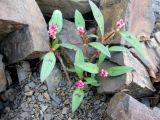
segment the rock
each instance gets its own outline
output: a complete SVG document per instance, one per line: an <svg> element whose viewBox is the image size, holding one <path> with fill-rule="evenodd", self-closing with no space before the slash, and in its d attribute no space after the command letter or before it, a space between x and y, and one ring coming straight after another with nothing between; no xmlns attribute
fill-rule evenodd
<svg viewBox="0 0 160 120"><path fill-rule="evenodd" d="M22 114L21 112L21 117L24 118L29 118L29 113L27 112L23 112Z"/></svg>
<svg viewBox="0 0 160 120"><path fill-rule="evenodd" d="M53 100L55 96L56 88L57 88L59 84L62 79L62 75L61 71L56 67L58 66L55 66L51 73L46 80L46 83L50 97L51 97Z"/></svg>
<svg viewBox="0 0 160 120"><path fill-rule="evenodd" d="M19 62L21 63L16 65L16 66L18 78L20 84L26 81L29 77L31 73L31 70L29 62L25 61L21 61L23 62Z"/></svg>
<svg viewBox="0 0 160 120"><path fill-rule="evenodd" d="M124 66L123 65L132 67L134 70L134 71L120 76L114 77L103 78L99 78L102 84L101 85L98 89L98 92L101 93L114 93L118 91L126 91L127 93L136 97L140 97L144 96L151 95L155 90L152 84L149 76L148 73L143 65L129 52L124 52L122 53L114 53L112 57L111 58L111 62L106 62L102 65L104 69L115 66L120 65Z"/></svg>
<svg viewBox="0 0 160 120"><path fill-rule="evenodd" d="M127 94L123 93L117 93L110 101L108 105L106 113L106 117L105 120L159 120L160 118L159 114L158 114L160 111L160 109L156 108L153 109L153 110L149 108L132 97Z"/></svg>
<svg viewBox="0 0 160 120"><path fill-rule="evenodd" d="M70 108L64 107L62 111L62 114L67 114L69 109Z"/></svg>
<svg viewBox="0 0 160 120"><path fill-rule="evenodd" d="M2 34L6 34L8 35L2 39L4 40L1 40L0 47L0 52L4 54L6 59L5 62L8 64L19 62L20 60L37 58L41 56L41 54L49 50L49 46L48 45L49 39L47 31L47 26L44 19L42 14L36 2L34 1L16 0L14 3L9 0L4 1L0 1L0 21L1 25L5 25L7 27L0 27Z"/></svg>
<svg viewBox="0 0 160 120"><path fill-rule="evenodd" d="M0 55L0 92L1 92L5 90L7 86L7 82L4 70L5 68L3 67L5 67L2 61L3 57L4 56Z"/></svg>
<svg viewBox="0 0 160 120"><path fill-rule="evenodd" d="M32 96L34 92L35 91L28 91L30 92L26 92L25 95L28 96Z"/></svg>
<svg viewBox="0 0 160 120"><path fill-rule="evenodd" d="M150 38L150 34L152 31L154 24L155 18L153 8L153 4L152 0L146 0L140 3L139 4L139 0L129 1L131 0L101 0L100 3L101 9L104 16L105 22L105 31L108 32L112 31L115 27L116 21L117 21L122 18L124 18L126 22L126 26L127 30L128 30L136 36L140 36L145 37L148 39Z"/></svg>
<svg viewBox="0 0 160 120"><path fill-rule="evenodd" d="M42 112L46 112L44 111L49 107L47 106L46 106L42 104L43 105L40 105Z"/></svg>
<svg viewBox="0 0 160 120"><path fill-rule="evenodd" d="M50 114L45 114L44 116L44 120L52 120L52 115Z"/></svg>
<svg viewBox="0 0 160 120"><path fill-rule="evenodd" d="M12 79L10 75L9 71L6 70L5 72L7 83L7 84L9 87L12 83Z"/></svg>
<svg viewBox="0 0 160 120"><path fill-rule="evenodd" d="M46 92L43 94L45 98L49 101L50 101L50 97L48 93Z"/></svg>
<svg viewBox="0 0 160 120"><path fill-rule="evenodd" d="M53 12L53 11L57 9L62 11L64 18L72 18L74 17L74 13L76 9L77 9L83 13L83 14L89 12L90 10L90 9L89 5L88 0L77 0L79 1L71 0L66 1L62 0L59 1L55 0L36 0L40 7L42 11L45 16L51 16ZM98 1L100 0L91 0L94 1L96 3L100 2Z"/></svg>

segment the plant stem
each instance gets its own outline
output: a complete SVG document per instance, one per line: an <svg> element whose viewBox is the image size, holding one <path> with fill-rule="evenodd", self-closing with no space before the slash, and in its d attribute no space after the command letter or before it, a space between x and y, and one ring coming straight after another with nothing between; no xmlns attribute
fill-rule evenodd
<svg viewBox="0 0 160 120"><path fill-rule="evenodd" d="M113 31L112 32L102 38L101 42L104 44L107 40L108 42L108 39L112 38L115 34L117 32Z"/></svg>
<svg viewBox="0 0 160 120"><path fill-rule="evenodd" d="M68 74L66 67L64 64L64 63L61 57L59 51L56 55L59 60L61 64L67 79L70 83L71 86L71 81Z"/></svg>

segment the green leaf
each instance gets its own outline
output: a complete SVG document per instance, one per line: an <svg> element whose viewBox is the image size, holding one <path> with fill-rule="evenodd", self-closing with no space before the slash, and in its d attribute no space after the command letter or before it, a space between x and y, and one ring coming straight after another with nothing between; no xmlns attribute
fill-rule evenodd
<svg viewBox="0 0 160 120"><path fill-rule="evenodd" d="M98 38L98 36L94 34L91 34L87 35L87 38Z"/></svg>
<svg viewBox="0 0 160 120"><path fill-rule="evenodd" d="M94 17L99 27L102 37L104 36L104 19L102 14L99 8L90 0L89 1L89 3Z"/></svg>
<svg viewBox="0 0 160 120"><path fill-rule="evenodd" d="M66 48L71 49L76 51L80 49L80 48L75 45L68 43L63 43L65 44L61 44L61 46Z"/></svg>
<svg viewBox="0 0 160 120"><path fill-rule="evenodd" d="M53 48L56 50L57 49L60 47L60 44L55 44Z"/></svg>
<svg viewBox="0 0 160 120"><path fill-rule="evenodd" d="M85 77L87 78L83 78L86 80L85 84L89 84L95 86L99 86L101 84L99 83L98 82L95 78L89 77Z"/></svg>
<svg viewBox="0 0 160 120"><path fill-rule="evenodd" d="M104 46L104 45L98 42L93 42L89 43L89 45L97 49L105 55L109 57L111 57L108 47L109 46Z"/></svg>
<svg viewBox="0 0 160 120"><path fill-rule="evenodd" d="M81 13L77 10L75 12L75 22L76 28L80 27L84 27L85 29L85 21Z"/></svg>
<svg viewBox="0 0 160 120"><path fill-rule="evenodd" d="M53 23L57 25L58 27L58 32L60 32L62 28L63 24L63 20L61 11L59 10L55 10L53 13L51 18L49 22L49 26L51 26Z"/></svg>
<svg viewBox="0 0 160 120"><path fill-rule="evenodd" d="M75 63L77 63L77 64L81 62L84 62L84 57L83 53L81 49L80 49L76 51L75 59Z"/></svg>
<svg viewBox="0 0 160 120"><path fill-rule="evenodd" d="M97 64L99 66L103 63L106 57L107 56L102 53L100 53L99 58Z"/></svg>
<svg viewBox="0 0 160 120"><path fill-rule="evenodd" d="M84 73L83 69L79 68L80 67L75 66L75 70L79 78L79 79L83 79L83 71Z"/></svg>
<svg viewBox="0 0 160 120"><path fill-rule="evenodd" d="M124 39L130 43L144 58L144 51L140 43L135 36L133 36L130 32L126 31L121 31L120 33L123 38L124 36Z"/></svg>
<svg viewBox="0 0 160 120"><path fill-rule="evenodd" d="M107 70L109 74L109 76L118 76L124 74L128 72L130 72L134 69L132 67L124 66L115 66L117 67L112 67L108 69Z"/></svg>
<svg viewBox="0 0 160 120"><path fill-rule="evenodd" d="M48 52L44 57L43 59L42 66L41 70L40 75L41 82L45 82L44 81L49 75L53 69L55 65L56 60L55 56L53 52Z"/></svg>
<svg viewBox="0 0 160 120"><path fill-rule="evenodd" d="M83 53L81 49L77 50L75 57L75 64L84 63L84 57ZM83 69L79 68L80 67L75 66L75 70L79 78L82 79L83 77L83 71L84 73Z"/></svg>
<svg viewBox="0 0 160 120"><path fill-rule="evenodd" d="M72 72L76 72L74 68L67 68L67 71Z"/></svg>
<svg viewBox="0 0 160 120"><path fill-rule="evenodd" d="M109 47L109 51L112 52L121 52L129 50L128 49L122 46L111 46L113 47Z"/></svg>
<svg viewBox="0 0 160 120"><path fill-rule="evenodd" d="M72 113L76 111L80 105L84 97L84 91L81 89L77 89L75 90L74 90L72 98Z"/></svg>
<svg viewBox="0 0 160 120"><path fill-rule="evenodd" d="M53 43L54 45L59 43L59 40L56 38L55 38Z"/></svg>
<svg viewBox="0 0 160 120"><path fill-rule="evenodd" d="M79 63L75 63L74 65L78 67L87 72L92 73L98 73L99 71L99 69L97 65L95 64L83 62Z"/></svg>

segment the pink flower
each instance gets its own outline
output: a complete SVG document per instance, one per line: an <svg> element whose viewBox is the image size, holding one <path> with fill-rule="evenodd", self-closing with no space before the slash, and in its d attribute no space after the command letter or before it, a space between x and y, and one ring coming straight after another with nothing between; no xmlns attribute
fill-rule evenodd
<svg viewBox="0 0 160 120"><path fill-rule="evenodd" d="M123 19L120 19L120 20L116 22L116 30L118 31L122 28L124 27L125 23Z"/></svg>
<svg viewBox="0 0 160 120"><path fill-rule="evenodd" d="M56 24L52 24L52 26L50 26L48 31L49 35L52 39L55 39L56 38L56 34L58 30L58 28Z"/></svg>
<svg viewBox="0 0 160 120"><path fill-rule="evenodd" d="M84 27L78 27L77 29L80 36L83 36L85 32L85 31Z"/></svg>
<svg viewBox="0 0 160 120"><path fill-rule="evenodd" d="M108 76L108 72L106 70L102 69L101 70L99 74L101 77L107 77Z"/></svg>
<svg viewBox="0 0 160 120"><path fill-rule="evenodd" d="M84 88L84 82L81 80L80 80L76 82L76 88L80 89Z"/></svg>

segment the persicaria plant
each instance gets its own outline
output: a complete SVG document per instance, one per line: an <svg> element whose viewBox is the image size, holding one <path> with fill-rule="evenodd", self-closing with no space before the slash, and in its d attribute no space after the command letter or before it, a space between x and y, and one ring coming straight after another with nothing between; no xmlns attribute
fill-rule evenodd
<svg viewBox="0 0 160 120"><path fill-rule="evenodd" d="M76 89L74 90L72 98L72 112L76 111L80 105L84 97L84 86L89 85L95 86L99 86L100 84L98 80L97 81L97 76L107 78L107 77L111 77L118 76L124 74L133 70L133 68L128 66L116 66L104 69L101 69L101 66L104 61L109 61L111 56L112 51L113 52L118 52L127 51L127 48L126 48L122 46L113 46L107 45L107 41L109 41L114 35L119 34L137 50L140 55L144 56L144 52L139 42L130 32L121 29L125 26L125 23L123 19L118 20L115 24L115 29L109 33L105 33L104 30L104 19L102 14L98 7L90 0L89 1L89 3L94 17L98 25L100 34L101 35L89 34L86 31L85 25L85 21L81 13L77 10L75 12L75 25L77 32L82 39L83 41L83 48L79 48L78 46L71 44L61 44L61 46L70 49L74 50L76 53L75 55L74 68L72 68L72 71L76 73L79 78L79 79L75 84ZM60 43L59 45L57 38L57 33L59 33L62 27L62 16L61 12L56 10L53 14L53 15L49 24L50 24L49 30L49 34L52 39L51 44L51 51L44 56L44 59L42 64L41 77L41 81L43 82L48 76L52 70L55 64L55 60L54 51L58 48L59 48ZM95 53L91 56L90 56L88 51L89 47L91 47L95 49ZM94 38L97 39L93 42L91 42L90 38Z"/></svg>

